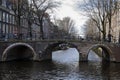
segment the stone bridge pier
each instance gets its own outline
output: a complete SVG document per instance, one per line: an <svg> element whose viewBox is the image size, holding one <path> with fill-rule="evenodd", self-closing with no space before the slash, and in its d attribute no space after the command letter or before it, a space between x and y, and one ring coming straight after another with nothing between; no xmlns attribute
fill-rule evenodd
<svg viewBox="0 0 120 80"><path fill-rule="evenodd" d="M91 42L81 41L83 42L77 41L33 41L21 42L15 41L17 42L0 42L0 61L4 61L17 60L35 60L39 61L46 60L52 60L52 52L58 50L70 48L76 48L78 50L79 54L79 60L82 61L88 61L88 58L90 50L92 50L99 56L104 60L109 61L111 61L120 62L120 53L119 55L120 49L120 45L118 44L107 43L97 42ZM62 44L62 48L61 46Z"/></svg>

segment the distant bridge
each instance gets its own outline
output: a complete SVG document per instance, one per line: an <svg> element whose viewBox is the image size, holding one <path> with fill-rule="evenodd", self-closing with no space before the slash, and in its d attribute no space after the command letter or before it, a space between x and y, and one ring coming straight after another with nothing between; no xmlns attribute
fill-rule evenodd
<svg viewBox="0 0 120 80"><path fill-rule="evenodd" d="M40 61L45 60L52 60L52 52L57 50L70 48L76 48L78 50L79 54L79 60L82 61L88 61L88 57L89 53L90 50L94 50L95 52L99 52L97 53L101 58L102 56L103 60L109 61L120 62L120 45L118 44L107 43L97 42L81 41L74 41L70 40L65 41L53 40L43 40L39 41L10 41L0 42L0 61L7 61L19 59L27 59ZM99 53L100 51L102 53Z"/></svg>

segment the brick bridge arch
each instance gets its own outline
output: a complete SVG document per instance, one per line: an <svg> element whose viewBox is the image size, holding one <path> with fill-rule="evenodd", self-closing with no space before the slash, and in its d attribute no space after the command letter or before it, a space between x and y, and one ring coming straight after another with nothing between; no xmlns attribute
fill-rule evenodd
<svg viewBox="0 0 120 80"><path fill-rule="evenodd" d="M58 46L64 44L67 44L63 46L71 48L76 48L78 51L79 52L79 50L78 48L75 44L67 42L62 41L64 42L60 41L60 42L52 43L53 44L48 44L45 48L43 52L41 52L40 59L42 60L52 60L52 52L58 50L65 50L63 49L62 49ZM80 55L79 53L79 58L80 58L81 53ZM66 47L66 49L67 49L67 48ZM43 59L43 58L44 58L45 59Z"/></svg>
<svg viewBox="0 0 120 80"><path fill-rule="evenodd" d="M110 47L106 45L102 44L96 44L92 46L88 49L87 56L86 58L88 59L88 57L90 50L94 50L94 51L98 56L102 58L103 61L113 61L111 59L115 58L114 59L116 58L113 56L113 53ZM101 48L103 52L102 53L101 55L98 51L97 53L99 47L100 48Z"/></svg>
<svg viewBox="0 0 120 80"><path fill-rule="evenodd" d="M33 47L26 43L22 43L18 42L20 43L14 43L8 46L3 52L2 57L2 61L7 61L21 59L25 59L34 60L36 56L36 54L33 48L31 48Z"/></svg>

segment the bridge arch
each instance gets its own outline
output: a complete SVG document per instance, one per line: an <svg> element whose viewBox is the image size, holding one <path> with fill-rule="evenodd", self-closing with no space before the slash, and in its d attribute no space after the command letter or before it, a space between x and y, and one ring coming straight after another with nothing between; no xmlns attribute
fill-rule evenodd
<svg viewBox="0 0 120 80"><path fill-rule="evenodd" d="M24 43L18 42L20 43L16 43L12 44L5 49L2 55L2 61L6 61L17 60L22 60L24 59L27 60L25 59L30 60L34 60L36 56L36 52L34 50L29 44L25 43Z"/></svg>
<svg viewBox="0 0 120 80"><path fill-rule="evenodd" d="M79 50L76 45L68 42L60 41L61 42L56 42L48 45L46 46L41 57L44 57L46 61L47 59L52 60L52 52L54 51L61 50L65 50L69 48L76 48L78 51L79 53ZM67 44L62 46L65 46L67 48L60 48L60 44L61 46L63 44ZM80 54L79 55L80 57Z"/></svg>
<svg viewBox="0 0 120 80"><path fill-rule="evenodd" d="M98 56L102 58L102 61L111 61L112 56L113 57L111 49L106 45L102 44L95 44L97 45L92 45L94 46L90 47L87 53L87 60L90 53L90 50L94 50L94 51ZM95 51L99 50L97 49L101 49L102 54L101 52L101 54Z"/></svg>
<svg viewBox="0 0 120 80"><path fill-rule="evenodd" d="M67 42L61 41L59 42L53 43L46 46L45 50L50 49L52 51L59 50L63 50L69 48L76 48L77 50L77 46L74 44ZM61 48L64 47L66 48Z"/></svg>

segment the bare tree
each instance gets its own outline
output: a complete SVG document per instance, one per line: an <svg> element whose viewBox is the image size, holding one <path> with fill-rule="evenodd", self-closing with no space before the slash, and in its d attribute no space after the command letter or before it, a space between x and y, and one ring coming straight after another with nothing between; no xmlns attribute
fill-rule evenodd
<svg viewBox="0 0 120 80"><path fill-rule="evenodd" d="M21 39L22 39L22 29L21 20L26 13L28 2L28 0L9 0L11 1L13 5L12 4L12 9L15 15L15 18L16 24L18 28L17 31L18 29L18 38Z"/></svg>
<svg viewBox="0 0 120 80"><path fill-rule="evenodd" d="M86 39L91 40L100 40L100 36L99 31L96 27L96 23L91 19L88 19L86 22L84 31L85 33L85 35Z"/></svg>
<svg viewBox="0 0 120 80"><path fill-rule="evenodd" d="M118 4L118 0L106 0L106 5L105 10L107 14L107 17L109 25L108 37L108 41L111 42L111 36L112 38L111 32L112 28L111 23L112 25L112 19L115 14L118 10L117 8Z"/></svg>
<svg viewBox="0 0 120 80"><path fill-rule="evenodd" d="M75 27L75 22L69 17L64 17L62 20L58 19L55 20L55 25L57 25L59 30L62 30L62 34L64 31L64 35L62 36L65 36L69 38L72 36L76 36L77 32L78 32ZM61 34L61 31L60 32Z"/></svg>
<svg viewBox="0 0 120 80"><path fill-rule="evenodd" d="M87 13L87 16L91 18L96 24L99 30L103 35L103 39L105 42L106 38L106 25L109 21L109 26L110 30L109 31L111 30L111 19L114 14L116 7L116 0L84 0L84 5L81 6L83 10Z"/></svg>
<svg viewBox="0 0 120 80"><path fill-rule="evenodd" d="M37 23L40 27L40 33L41 37L40 35L41 39L44 39L43 26L43 21L44 15L48 10L52 10L52 9L57 7L58 5L58 3L52 0L32 0L32 2L34 10L35 16L37 17L38 23Z"/></svg>
<svg viewBox="0 0 120 80"><path fill-rule="evenodd" d="M27 20L28 24L28 32L27 33L30 38L31 41L32 39L32 23L33 25L35 21L34 20L35 16L34 18L34 11L33 7L31 3L32 3L30 0L28 4L26 4L26 11L23 17Z"/></svg>
<svg viewBox="0 0 120 80"><path fill-rule="evenodd" d="M69 17L64 17L63 20L60 20L59 26L63 29L69 34L70 34L74 31L72 30L76 30L72 28L75 28L75 22Z"/></svg>

